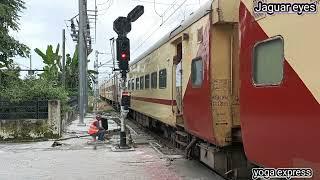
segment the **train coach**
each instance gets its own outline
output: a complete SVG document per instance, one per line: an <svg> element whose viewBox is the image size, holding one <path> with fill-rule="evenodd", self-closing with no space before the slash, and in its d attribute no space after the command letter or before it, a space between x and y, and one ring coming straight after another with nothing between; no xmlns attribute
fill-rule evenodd
<svg viewBox="0 0 320 180"><path fill-rule="evenodd" d="M247 179L251 167L288 167L313 168L313 179L319 179L320 161L320 146L315 140L320 138L320 134L317 130L320 126L320 83L319 79L320 73L316 68L320 65L316 43L320 42L320 29L320 14L306 14L302 16L294 14L281 14L270 16L252 11L254 5L252 0L233 1L217 0L208 2L189 18L154 45L130 64L130 70L127 80L127 87L131 94L131 102L130 113L131 117L143 125L161 131L163 135L173 140L180 147L186 150L186 154L198 157L201 161L221 174L240 178ZM117 78L111 84L103 85L107 90L109 94L119 94L118 89L106 87L116 87ZM117 104L119 100L102 93L101 96L109 101ZM304 27L310 27L307 31Z"/></svg>
<svg viewBox="0 0 320 180"><path fill-rule="evenodd" d="M240 90L240 116L243 144L247 158L252 162L263 167L296 167L313 168L313 179L320 179L320 144L317 142L320 137L319 129L320 125L320 72L318 69L320 65L319 57L320 25L320 13L309 13L301 15L295 14L277 14L270 16L265 13L258 13L252 12L253 0L241 0L239 12L241 37L239 54L241 87ZM299 0L291 3L309 3L311 2Z"/></svg>
<svg viewBox="0 0 320 180"><path fill-rule="evenodd" d="M119 79L120 77L119 73L115 73L111 76L106 80L105 80L99 88L99 92L101 99L106 101L114 107L114 108L119 109L120 103L119 105L120 95L120 83Z"/></svg>

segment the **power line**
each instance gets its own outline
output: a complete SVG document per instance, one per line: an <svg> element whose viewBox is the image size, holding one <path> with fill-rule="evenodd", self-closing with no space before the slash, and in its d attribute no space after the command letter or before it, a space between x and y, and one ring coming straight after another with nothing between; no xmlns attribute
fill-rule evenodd
<svg viewBox="0 0 320 180"><path fill-rule="evenodd" d="M160 26L155 29L147 38L143 40L133 52L133 55L148 39L157 31L158 31L165 22L172 17L172 15L176 13L178 9L180 9L187 0L184 0L183 3L180 4L178 8L173 11L168 17L168 18L165 19L160 25Z"/></svg>
<svg viewBox="0 0 320 180"><path fill-rule="evenodd" d="M110 2L110 0L108 0L105 2L97 4L99 6L105 5L106 4Z"/></svg>
<svg viewBox="0 0 320 180"><path fill-rule="evenodd" d="M114 1L112 0L108 0L109 4L109 6L108 7L104 9L98 10L98 12L105 11L105 12L101 14L96 14L100 16L106 15L105 14L109 11L107 11L112 5Z"/></svg>
<svg viewBox="0 0 320 180"><path fill-rule="evenodd" d="M163 12L162 16L164 16L166 12L168 12L172 7L173 9L176 4L178 0L175 0L170 7L169 7Z"/></svg>
<svg viewBox="0 0 320 180"><path fill-rule="evenodd" d="M149 3L152 4L150 3L154 4L153 3L161 5L172 5L172 3L168 3L156 2L152 1L138 0L131 0L134 1L145 3Z"/></svg>
<svg viewBox="0 0 320 180"><path fill-rule="evenodd" d="M156 0L154 0L153 6L154 4L154 10L157 15L162 18L162 17L156 10Z"/></svg>

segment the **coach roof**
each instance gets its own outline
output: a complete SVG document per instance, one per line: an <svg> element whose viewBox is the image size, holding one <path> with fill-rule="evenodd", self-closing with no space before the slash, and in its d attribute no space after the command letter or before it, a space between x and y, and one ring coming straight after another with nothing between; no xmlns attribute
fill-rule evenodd
<svg viewBox="0 0 320 180"><path fill-rule="evenodd" d="M191 17L186 20L181 24L177 27L167 34L156 43L152 46L146 51L136 58L130 65L131 66L135 64L141 60L166 43L178 34L180 33L197 21L212 11L211 10L212 1L211 0L207 2L202 6L201 6L199 10L196 11Z"/></svg>

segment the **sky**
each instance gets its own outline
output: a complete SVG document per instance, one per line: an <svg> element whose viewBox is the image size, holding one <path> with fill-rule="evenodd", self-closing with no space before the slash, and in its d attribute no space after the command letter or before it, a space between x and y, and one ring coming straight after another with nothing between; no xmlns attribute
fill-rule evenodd
<svg viewBox="0 0 320 180"><path fill-rule="evenodd" d="M145 51L167 33L176 27L185 19L189 17L191 13L195 11L204 3L209 0L96 0L98 12L96 31L96 37L95 32L94 23L91 25L91 36L96 38L93 42L92 47L93 51L89 56L90 61L88 68L93 70L93 62L95 59L95 50L105 54L99 54L99 62L104 63L108 61L112 58L110 54L111 50L109 39L118 36L113 30L113 21L120 16L125 16L137 5L144 5L144 14L136 21L132 23L132 29L128 36L130 40L131 54L131 60L133 60L138 56ZM32 60L32 69L42 69L43 65L41 57L34 52L35 47L45 52L48 45L52 45L55 49L57 44L62 42L62 29L66 30L66 53L73 54L76 43L72 41L70 34L70 19L78 14L79 9L78 0L25 0L26 8L21 14L20 25L20 31L13 32L13 36L20 41L30 47ZM99 68L99 80L105 80L112 71L110 66L104 66ZM23 69L28 69L30 65L30 59L22 58L17 57L15 61ZM95 10L95 0L88 0L88 10ZM89 15L95 12L88 11Z"/></svg>

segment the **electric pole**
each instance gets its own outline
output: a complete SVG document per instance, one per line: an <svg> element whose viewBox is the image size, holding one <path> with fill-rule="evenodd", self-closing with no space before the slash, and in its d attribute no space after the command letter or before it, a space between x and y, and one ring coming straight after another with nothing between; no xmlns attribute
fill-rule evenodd
<svg viewBox="0 0 320 180"><path fill-rule="evenodd" d="M98 109L97 108L98 92L99 94L98 90L99 86L98 88L99 85L98 80L98 74L95 74L95 79L93 89L94 87L94 110L97 112ZM98 64L99 66L98 62L99 63L98 59L99 51L96 50L95 53L96 58L94 64L94 69L97 73L98 71Z"/></svg>
<svg viewBox="0 0 320 180"><path fill-rule="evenodd" d="M65 29L63 29L62 32L62 81L63 87L66 87L66 78L65 63Z"/></svg>
<svg viewBox="0 0 320 180"><path fill-rule="evenodd" d="M84 118L86 109L85 102L86 104L85 98L86 75L86 66L87 60L86 51L86 40L85 36L86 22L86 8L85 10L86 4L86 0L79 0L79 29L78 40L79 70L79 125L83 125L84 123Z"/></svg>
<svg viewBox="0 0 320 180"><path fill-rule="evenodd" d="M29 61L30 65L29 63L29 68L28 75L34 75L34 72L36 72L32 70L32 56L31 53L29 59L30 63Z"/></svg>
<svg viewBox="0 0 320 180"><path fill-rule="evenodd" d="M30 53L30 71L32 68L32 55Z"/></svg>

